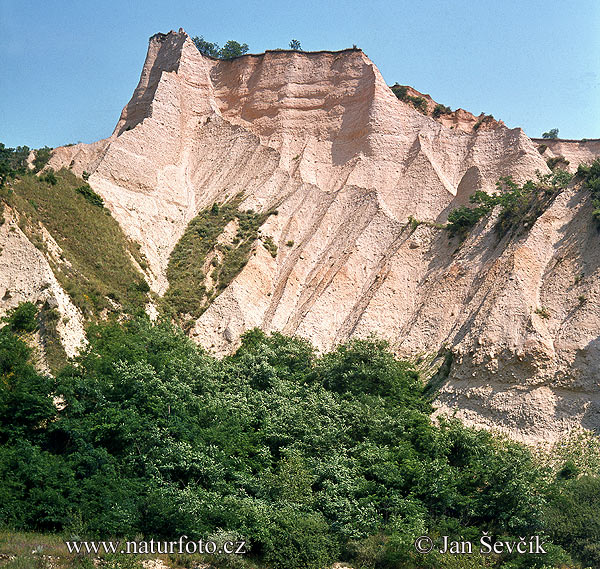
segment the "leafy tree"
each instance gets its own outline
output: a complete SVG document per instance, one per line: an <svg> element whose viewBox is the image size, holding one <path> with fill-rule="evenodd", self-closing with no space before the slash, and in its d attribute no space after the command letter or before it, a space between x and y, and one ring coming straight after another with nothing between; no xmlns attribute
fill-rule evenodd
<svg viewBox="0 0 600 569"><path fill-rule="evenodd" d="M542 136L545 139L556 139L558 138L559 130L558 128L554 128L546 132L543 133Z"/></svg>
<svg viewBox="0 0 600 569"><path fill-rule="evenodd" d="M302 50L300 41L295 39L292 39L289 44L290 49L293 50L300 51Z"/></svg>
<svg viewBox="0 0 600 569"><path fill-rule="evenodd" d="M43 146L45 147L35 150L35 157L33 161L34 172L38 172L42 170L46 165L50 159L52 155L52 149L47 146Z"/></svg>
<svg viewBox="0 0 600 569"><path fill-rule="evenodd" d="M204 40L203 36L196 36L191 39L197 48L202 54L217 58L220 58L220 48L218 44L214 43L208 42Z"/></svg>
<svg viewBox="0 0 600 569"><path fill-rule="evenodd" d="M231 59L243 55L248 52L249 48L248 44L241 44L234 40L229 40L222 48L216 43L207 42L202 36L196 36L191 39L200 52L206 55L220 59Z"/></svg>
<svg viewBox="0 0 600 569"><path fill-rule="evenodd" d="M545 512L551 537L564 547L571 551L583 562L585 566L594 567L600 566L600 477L584 476L580 478L573 478L558 484L554 489L554 493Z"/></svg>
<svg viewBox="0 0 600 569"><path fill-rule="evenodd" d="M220 51L219 57L222 59L232 59L239 56L243 55L248 52L249 48L248 44L241 44L234 40L228 40Z"/></svg>
<svg viewBox="0 0 600 569"><path fill-rule="evenodd" d="M14 332L32 332L38 329L37 317L37 307L31 302L24 302L12 310L4 319L4 320Z"/></svg>
<svg viewBox="0 0 600 569"><path fill-rule="evenodd" d="M420 378L411 365L397 358L383 341L354 340L320 356L307 341L252 329L244 335L238 352L221 360L211 357L166 321L152 325L147 316L90 327L88 348L54 378L37 373L30 362L31 351L8 323L0 332L0 525L6 528L67 531L76 526L80 536L143 535L166 538L186 533L191 539L226 533L247 540L254 563L275 568L295 569L328 566L344 553L356 567L421 567L413 546L415 534L480 536L482 532L515 537L550 531L557 543L595 564L597 478L558 477L549 487L550 475L524 446L461 425L458 421L432 421ZM557 553L542 560L548 566L574 566L562 549L553 545ZM502 557L468 566L523 567ZM434 556L429 567L459 567ZM569 516L578 521L570 530ZM489 198L479 196L479 206Z"/></svg>

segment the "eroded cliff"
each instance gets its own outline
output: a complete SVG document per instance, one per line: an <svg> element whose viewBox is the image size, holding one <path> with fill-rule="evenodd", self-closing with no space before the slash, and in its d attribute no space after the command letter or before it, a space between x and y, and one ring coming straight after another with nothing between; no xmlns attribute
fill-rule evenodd
<svg viewBox="0 0 600 569"><path fill-rule="evenodd" d="M275 51L224 61L202 56L184 32L153 36L140 81L110 138L96 143L56 149L50 165L90 173L89 184L100 194L128 236L140 243L148 262L147 277L153 289L161 295L168 291L167 267L172 250L197 212L242 195L240 210L278 211L266 218L245 267L192 324L189 335L217 353L231 352L244 330L255 326L305 336L323 349L355 335L376 334L389 340L396 350L410 356L437 354L443 347L453 353L453 363L438 396L439 408L474 424L500 428L526 441L551 440L574 424L600 429L598 272L599 250L586 192L576 185L562 193L523 236L499 236L484 221L462 246L436 226L477 189L492 191L499 177L509 175L519 182L549 171L546 158L523 132L493 120L474 130L460 112L439 121L420 113L394 95L375 66L360 49L314 53ZM539 307L547 308L549 319L535 314ZM263 244L267 238L277 247L268 251ZM586 275L575 284L574 275Z"/></svg>

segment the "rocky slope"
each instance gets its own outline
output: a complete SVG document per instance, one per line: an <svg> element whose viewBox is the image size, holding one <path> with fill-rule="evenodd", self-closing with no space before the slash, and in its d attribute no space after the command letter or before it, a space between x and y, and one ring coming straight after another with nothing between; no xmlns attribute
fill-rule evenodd
<svg viewBox="0 0 600 569"><path fill-rule="evenodd" d="M278 245L274 256L257 240L245 267L190 328L191 337L220 354L233 350L242 331L254 326L305 336L322 349L356 335L376 334L387 338L400 354L428 356L448 348L454 360L438 397L439 408L477 425L500 428L526 441L553 440L574 424L600 429L598 277L600 250L585 191L576 186L561 194L523 237L499 237L484 221L462 246L435 226L477 189L493 190L498 177L511 174L519 182L548 171L546 158L523 132L493 120L474 130L466 110L436 121L396 98L373 63L359 49L313 53L274 51L223 61L202 56L184 32L152 36L140 81L109 139L57 149L49 165L90 173L89 184L100 194L128 236L140 243L149 264L146 277L158 295L167 291L166 267L174 247L197 212L244 194L240 209L264 212L276 209L259 231ZM550 318L542 318L534 311L545 307Z"/></svg>

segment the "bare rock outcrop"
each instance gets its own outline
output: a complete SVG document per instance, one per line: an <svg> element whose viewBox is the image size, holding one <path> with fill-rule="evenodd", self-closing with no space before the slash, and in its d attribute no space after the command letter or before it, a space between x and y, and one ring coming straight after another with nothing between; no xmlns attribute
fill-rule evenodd
<svg viewBox="0 0 600 569"><path fill-rule="evenodd" d="M600 429L598 370L599 363L598 249L585 192L574 187L560 196L523 239L500 239L490 227L480 227L462 247L434 226L478 189L493 190L499 177L510 174L519 182L550 171L536 145L519 129L509 129L497 120L473 130L477 117L460 110L437 121L395 97L376 67L360 49L314 53L274 51L224 61L202 56L184 32L152 36L140 82L108 140L56 150L49 165L90 173L89 183L102 197L127 234L140 243L152 271L151 287L161 295L167 289L166 268L170 253L192 218L202 209L243 193L242 209L279 210L260 229L279 246L275 259L257 242L248 264L193 325L191 337L220 354L234 349L242 332L253 326L305 336L324 349L353 336L375 333L388 339L398 352L409 355L436 353L444 345L454 354L454 362L438 399L441 411L455 412L472 424L500 428L526 440L553 439L572 424ZM585 273L581 291L572 282L576 272ZM540 319L535 310L544 306L550 318Z"/></svg>

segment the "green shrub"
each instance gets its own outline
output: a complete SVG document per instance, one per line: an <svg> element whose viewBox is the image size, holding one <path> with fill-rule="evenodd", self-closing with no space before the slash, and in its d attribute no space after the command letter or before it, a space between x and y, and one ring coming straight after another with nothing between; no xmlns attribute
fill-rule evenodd
<svg viewBox="0 0 600 569"><path fill-rule="evenodd" d="M577 175L583 180L584 187L590 190L592 197L592 201L593 211L592 215L600 227L600 159L595 159L590 165L584 164L580 164L577 171Z"/></svg>
<svg viewBox="0 0 600 569"><path fill-rule="evenodd" d="M428 105L426 99L422 97L418 96L412 96L408 94L408 87L395 84L391 89L398 99L410 104L417 110L423 114L427 114Z"/></svg>
<svg viewBox="0 0 600 569"><path fill-rule="evenodd" d="M44 175L40 176L40 180L54 186L55 185L56 185L58 181L55 173L53 169L49 168L45 173Z"/></svg>
<svg viewBox="0 0 600 569"><path fill-rule="evenodd" d="M558 138L559 130L558 128L554 128L549 131L542 134L542 138L547 139L556 139Z"/></svg>
<svg viewBox="0 0 600 569"><path fill-rule="evenodd" d="M35 157L33 161L34 172L38 172L42 170L46 165L49 161L52 155L52 149L46 146L45 147L35 150Z"/></svg>
<svg viewBox="0 0 600 569"><path fill-rule="evenodd" d="M194 36L192 41L200 52L215 58L222 59L232 59L248 53L249 47L246 43L242 44L234 40L228 40L222 48L216 43L207 42L202 36Z"/></svg>
<svg viewBox="0 0 600 569"><path fill-rule="evenodd" d="M276 258L278 249L277 246L273 240L271 236L266 236L262 238L262 240L263 244L267 250L271 255L274 258Z"/></svg>
<svg viewBox="0 0 600 569"><path fill-rule="evenodd" d="M339 553L339 546L335 538L330 534L328 526L323 516L317 513L305 513L292 507L285 507L278 511L274 516L269 529L268 537L262 545L266 564L274 569L288 569L292 568L305 569L320 569L324 567L328 567L336 560Z"/></svg>
<svg viewBox="0 0 600 569"><path fill-rule="evenodd" d="M470 208L465 205L450 212L448 216L448 228L451 236L458 235L462 237L480 221L487 212L482 207Z"/></svg>
<svg viewBox="0 0 600 569"><path fill-rule="evenodd" d="M495 226L496 231L502 236L513 230L530 227L558 194L571 182L572 175L562 170L558 169L551 174L544 175L538 174L538 181L534 182L530 180L521 186L515 183L510 176L501 178L496 184L497 192L492 195L480 190L476 191L470 198L470 202L477 207L470 207L463 206L454 210L449 214L447 227L451 236L458 235L464 238L468 231L485 216L489 214L496 206L501 206Z"/></svg>
<svg viewBox="0 0 600 569"><path fill-rule="evenodd" d="M228 535L245 536L249 566L297 569L328 567L344 553L354 567L400 568L419 567L471 568L478 567L526 568L514 558L494 557L482 565L476 556L416 556L413 544L416 535L463 535L476 541L483 532L518 540L520 535L545 535L590 566L597 566L599 478L578 475L585 470L574 460L575 468L556 477L523 445L462 426L457 420L430 420L431 406L424 396L422 382L412 365L397 358L382 341L354 340L320 356L307 341L251 329L233 355L220 359L208 355L167 322L153 325L144 317L90 326L88 348L53 378L38 374L29 361L31 351L7 325L0 332L0 523L5 528L78 533L89 538L138 534L166 539L185 534L191 539ZM576 566L560 548L550 544L551 555L528 566Z"/></svg>
<svg viewBox="0 0 600 569"><path fill-rule="evenodd" d="M24 302L9 312L8 316L4 319L13 331L18 332L33 332L38 329L37 314L37 307L31 302Z"/></svg>
<svg viewBox="0 0 600 569"><path fill-rule="evenodd" d="M448 114L452 113L452 112L451 108L442 104L436 104L432 113L432 117L437 118L441 116L441 115Z"/></svg>
<svg viewBox="0 0 600 569"><path fill-rule="evenodd" d="M102 208L104 207L104 203L102 198L87 184L85 184L76 188L75 187L75 191L80 194L90 203L95 206Z"/></svg>
<svg viewBox="0 0 600 569"><path fill-rule="evenodd" d="M534 312L539 316L544 319L548 319L550 318L550 314L547 308L543 307L537 307Z"/></svg>
<svg viewBox="0 0 600 569"><path fill-rule="evenodd" d="M570 163L563 155L548 158L546 162L548 167L552 170L559 168L562 170L566 169Z"/></svg>
<svg viewBox="0 0 600 569"><path fill-rule="evenodd" d="M571 477L564 482L558 482L554 488L552 496L545 512L550 536L554 541L562 546L583 562L586 567L600 567L600 477L584 476L580 478Z"/></svg>

